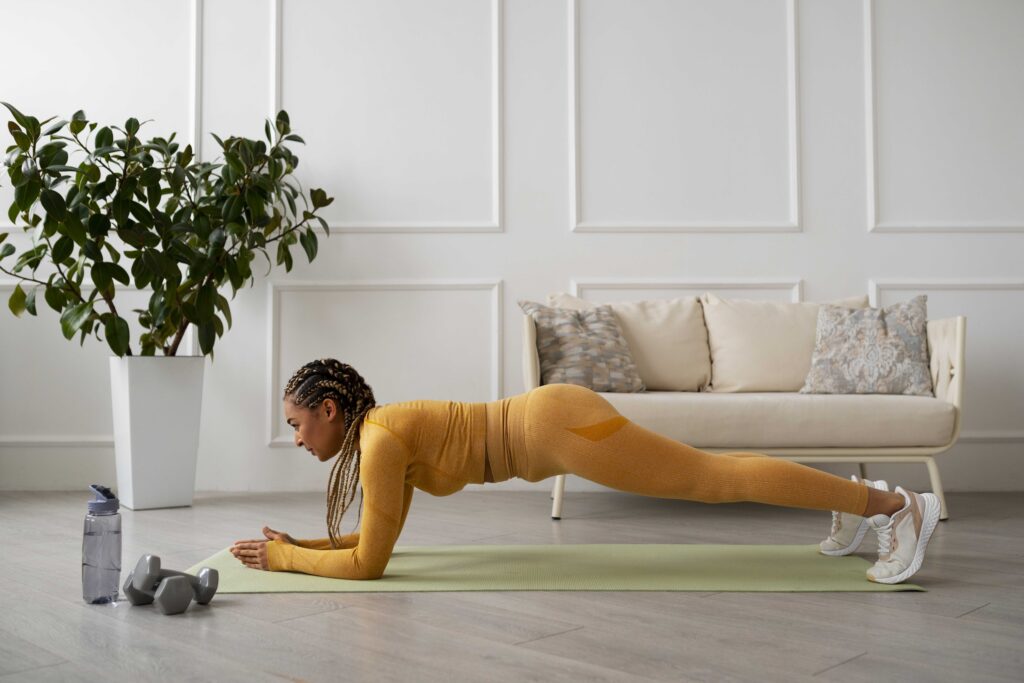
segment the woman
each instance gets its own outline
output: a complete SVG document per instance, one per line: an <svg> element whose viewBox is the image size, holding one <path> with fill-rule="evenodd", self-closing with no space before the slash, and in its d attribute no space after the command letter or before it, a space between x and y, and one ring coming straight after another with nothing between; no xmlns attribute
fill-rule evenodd
<svg viewBox="0 0 1024 683"><path fill-rule="evenodd" d="M533 482L568 472L613 488L641 495L716 503L742 501L833 511L831 536L821 543L821 553L844 556L857 548L868 525L877 532L880 560L866 572L869 581L902 583L919 569L927 543L939 517L939 501L934 494L875 488L870 482L845 479L801 464L753 453L710 454L641 427L619 414L605 398L587 388L571 384L550 384L503 400L475 403L426 400L377 405L372 390L353 367L330 358L308 362L289 380L284 393L284 414L295 431L295 441L324 463L336 456L329 478L327 514L328 538L299 540L264 526L265 539L237 540L230 551L249 568L291 571L345 579L380 579L407 518L414 487L438 496L450 495L470 483L498 482L517 477ZM339 536L340 521L362 480L361 531Z"/></svg>

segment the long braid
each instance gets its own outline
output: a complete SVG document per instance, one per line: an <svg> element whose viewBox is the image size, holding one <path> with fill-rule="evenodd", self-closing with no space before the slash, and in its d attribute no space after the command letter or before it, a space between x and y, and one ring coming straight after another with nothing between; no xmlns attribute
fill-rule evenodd
<svg viewBox="0 0 1024 683"><path fill-rule="evenodd" d="M330 473L328 485L327 525L332 547L337 548L341 545L339 530L342 517L354 498L359 481L359 467L361 456L359 445L359 430L366 413L376 405L372 389L352 366L331 358L322 358L308 363L298 370L287 383L284 394L285 401L290 399L295 405L314 410L326 399L333 399L345 416L345 434L342 446ZM357 526L361 518L362 492L361 496Z"/></svg>

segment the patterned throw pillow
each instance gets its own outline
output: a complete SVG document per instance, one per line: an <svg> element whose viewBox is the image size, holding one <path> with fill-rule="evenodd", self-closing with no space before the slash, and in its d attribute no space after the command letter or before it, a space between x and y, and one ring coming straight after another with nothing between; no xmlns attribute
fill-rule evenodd
<svg viewBox="0 0 1024 683"><path fill-rule="evenodd" d="M918 295L909 301L880 308L851 309L825 304L819 309L815 345L810 369L800 393L851 394L900 394L934 396L928 357L926 295Z"/></svg>
<svg viewBox="0 0 1024 683"><path fill-rule="evenodd" d="M540 363L542 385L560 383L581 385L599 392L618 392L627 393L644 391L645 387L616 317L609 304L581 310L550 307L536 302L520 300L518 304L524 312L533 317L537 329L536 340Z"/></svg>

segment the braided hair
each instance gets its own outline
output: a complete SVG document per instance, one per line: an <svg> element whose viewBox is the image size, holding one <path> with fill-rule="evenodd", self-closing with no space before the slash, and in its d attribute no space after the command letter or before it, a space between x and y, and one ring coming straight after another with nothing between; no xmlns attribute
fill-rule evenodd
<svg viewBox="0 0 1024 683"><path fill-rule="evenodd" d="M295 405L309 409L315 409L327 399L333 399L345 416L343 445L329 475L327 515L328 534L333 548L342 546L338 531L341 519L354 497L359 480L359 467L361 452L359 446L359 429L367 412L376 405L372 389L355 369L332 358L323 358L306 363L294 374L285 387L284 399L292 401ZM361 491L359 511L361 519L362 497Z"/></svg>

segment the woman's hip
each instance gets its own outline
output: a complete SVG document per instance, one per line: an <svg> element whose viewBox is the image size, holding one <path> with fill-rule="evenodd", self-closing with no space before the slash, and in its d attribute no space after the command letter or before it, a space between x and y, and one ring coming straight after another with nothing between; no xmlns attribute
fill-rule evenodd
<svg viewBox="0 0 1024 683"><path fill-rule="evenodd" d="M620 414L608 400L586 387L570 384L551 384L539 387L529 392L524 415L524 438L530 466L529 481L537 481L562 472L560 457L567 449L579 448L580 443L596 443L614 434L630 421Z"/></svg>

